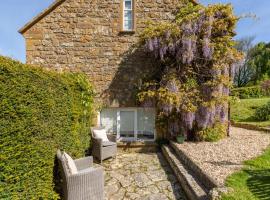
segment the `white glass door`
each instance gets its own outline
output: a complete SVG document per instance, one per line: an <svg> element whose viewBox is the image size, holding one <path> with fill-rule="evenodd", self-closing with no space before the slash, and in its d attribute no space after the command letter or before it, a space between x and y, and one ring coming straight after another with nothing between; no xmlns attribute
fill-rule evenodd
<svg viewBox="0 0 270 200"><path fill-rule="evenodd" d="M118 111L118 128L117 135L118 133L118 138L123 141L132 141L136 140L137 130L137 114L136 110L132 109L124 109Z"/></svg>
<svg viewBox="0 0 270 200"><path fill-rule="evenodd" d="M153 108L138 108L137 111L137 119L138 123L137 134L137 140L142 141L150 141L155 140L155 109Z"/></svg>
<svg viewBox="0 0 270 200"><path fill-rule="evenodd" d="M151 141L155 140L155 108L106 108L101 111L100 116L100 125L104 127L108 133L113 134L117 134L117 139L120 141Z"/></svg>

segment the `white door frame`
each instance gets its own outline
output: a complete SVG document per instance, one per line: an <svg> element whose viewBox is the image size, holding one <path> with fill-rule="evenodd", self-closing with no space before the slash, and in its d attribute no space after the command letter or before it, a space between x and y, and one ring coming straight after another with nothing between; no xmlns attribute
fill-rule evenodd
<svg viewBox="0 0 270 200"><path fill-rule="evenodd" d="M116 118L117 130L116 132L117 136L117 140L120 141L129 141L134 142L132 141L137 141L138 133L138 126L137 119L138 111L138 107L131 107L127 108L114 108L118 110L116 111L117 115L117 120ZM120 134L120 112L122 111L133 111L134 113L134 137L130 137L126 138L122 137L121 139ZM98 126L102 126L101 120L101 116L100 112L98 112L97 117L97 124ZM143 139L143 141L155 141L156 137L156 130L154 126L154 139Z"/></svg>
<svg viewBox="0 0 270 200"><path fill-rule="evenodd" d="M138 134L137 125L137 109L135 108L119 108L117 111L117 139L121 141L136 141L137 139L137 132ZM120 134L120 123L121 117L120 112L123 111L127 111L134 112L134 137L121 137Z"/></svg>

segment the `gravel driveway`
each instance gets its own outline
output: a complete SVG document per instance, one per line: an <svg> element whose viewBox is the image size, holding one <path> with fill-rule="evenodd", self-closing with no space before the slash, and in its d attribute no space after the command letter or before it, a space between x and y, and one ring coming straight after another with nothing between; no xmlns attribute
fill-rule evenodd
<svg viewBox="0 0 270 200"><path fill-rule="evenodd" d="M195 143L189 142L182 144L177 144L178 148L185 152L203 171L215 180L216 180L219 185L223 185L227 176L238 170L242 169L242 162L253 158L259 156L267 147L270 143L270 134L239 128L231 127L231 136L218 142L214 143L205 142Z"/></svg>

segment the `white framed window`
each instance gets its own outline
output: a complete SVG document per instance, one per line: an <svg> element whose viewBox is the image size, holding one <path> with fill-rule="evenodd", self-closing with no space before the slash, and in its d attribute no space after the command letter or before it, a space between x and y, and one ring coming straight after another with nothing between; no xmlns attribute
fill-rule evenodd
<svg viewBox="0 0 270 200"><path fill-rule="evenodd" d="M132 31L134 26L133 15L134 14L133 7L133 0L123 0L123 30L126 31Z"/></svg>

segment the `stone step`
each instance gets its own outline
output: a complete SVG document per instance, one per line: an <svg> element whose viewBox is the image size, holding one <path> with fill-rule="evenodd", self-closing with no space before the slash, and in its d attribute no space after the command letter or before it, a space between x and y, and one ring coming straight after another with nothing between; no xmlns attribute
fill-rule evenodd
<svg viewBox="0 0 270 200"><path fill-rule="evenodd" d="M201 184L192 171L187 169L178 158L172 147L168 146L169 145L165 145L162 147L162 151L165 157L172 168L177 178L186 194L187 198L191 200L207 200L208 198L208 192L206 188Z"/></svg>
<svg viewBox="0 0 270 200"><path fill-rule="evenodd" d="M187 156L185 152L184 152L177 146L180 145L173 141L170 141L170 145L173 149L178 158L183 164L183 165L187 167L187 169L193 172L193 173L196 177L204 186L208 191L212 190L213 188L220 187L214 179L213 179L204 172L196 163Z"/></svg>
<svg viewBox="0 0 270 200"><path fill-rule="evenodd" d="M118 151L120 152L131 153L142 153L153 152L157 152L158 148L158 145L154 142L150 142L144 141L146 142L117 142Z"/></svg>

